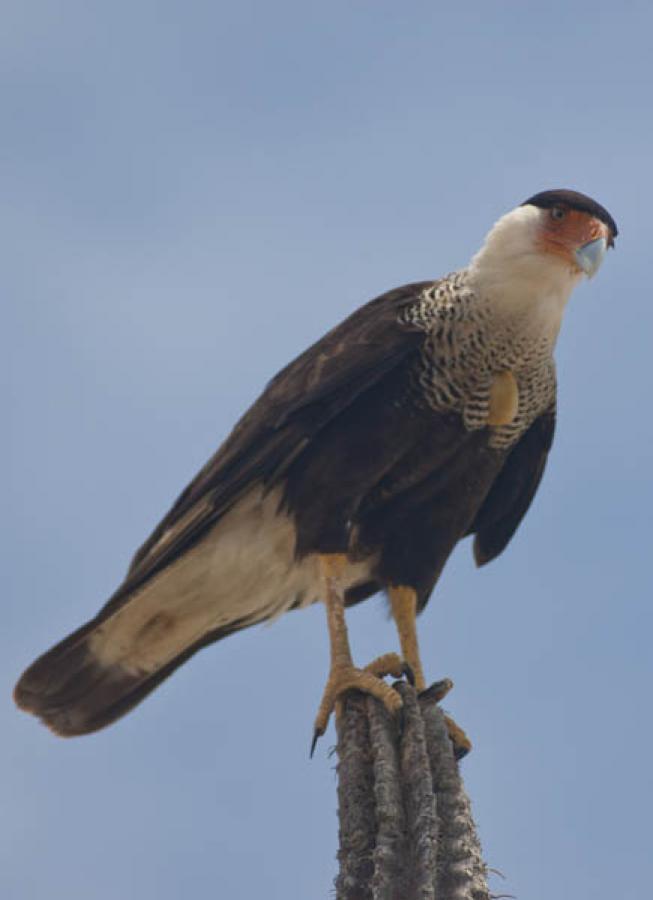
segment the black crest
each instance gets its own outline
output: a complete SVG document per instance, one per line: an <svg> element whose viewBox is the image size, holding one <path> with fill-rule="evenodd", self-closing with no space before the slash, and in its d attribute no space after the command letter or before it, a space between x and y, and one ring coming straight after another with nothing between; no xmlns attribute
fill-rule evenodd
<svg viewBox="0 0 653 900"><path fill-rule="evenodd" d="M608 211L602 206L591 198L579 192L565 189L554 189L541 192L524 201L521 205L531 205L545 209L549 209L555 206L564 206L568 208L588 213L605 223L611 230L613 238L617 236L618 232L616 223Z"/></svg>

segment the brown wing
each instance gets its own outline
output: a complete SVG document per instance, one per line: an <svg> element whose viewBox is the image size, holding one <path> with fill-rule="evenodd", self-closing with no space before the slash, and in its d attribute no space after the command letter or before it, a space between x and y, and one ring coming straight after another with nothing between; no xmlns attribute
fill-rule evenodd
<svg viewBox="0 0 653 900"><path fill-rule="evenodd" d="M283 473L290 463L325 424L421 345L425 332L399 321L401 311L417 299L420 293L434 282L420 282L396 289L369 302L324 336L278 374L238 423L229 437L183 492L165 517L135 555L125 580L105 609L109 608L155 572L168 565L222 515L248 487L257 482L268 484Z"/></svg>
<svg viewBox="0 0 653 900"><path fill-rule="evenodd" d="M505 548L513 536L532 501L542 478L555 430L555 406L535 421L511 451L477 515L469 533L475 533L474 554L477 565L483 565L497 557Z"/></svg>

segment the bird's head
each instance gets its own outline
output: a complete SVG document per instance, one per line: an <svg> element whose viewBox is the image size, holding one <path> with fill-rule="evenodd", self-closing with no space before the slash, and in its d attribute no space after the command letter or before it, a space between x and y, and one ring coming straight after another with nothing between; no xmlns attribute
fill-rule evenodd
<svg viewBox="0 0 653 900"><path fill-rule="evenodd" d="M519 209L533 209L536 223L534 241L540 252L558 258L565 264L591 278L599 268L608 248L613 247L618 231L615 221L606 209L590 198L578 192L560 189L541 192L526 200Z"/></svg>
<svg viewBox="0 0 653 900"><path fill-rule="evenodd" d="M583 274L592 277L599 268L608 248L613 247L618 231L615 221L605 208L587 196L571 190L555 189L536 194L498 220L488 234L482 247L473 259L470 268L480 287L496 297L512 298L516 304L521 298L546 296L559 299L562 306Z"/></svg>

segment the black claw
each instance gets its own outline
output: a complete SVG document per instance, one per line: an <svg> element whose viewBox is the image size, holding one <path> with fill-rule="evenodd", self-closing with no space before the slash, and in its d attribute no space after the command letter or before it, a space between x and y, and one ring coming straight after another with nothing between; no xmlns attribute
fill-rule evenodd
<svg viewBox="0 0 653 900"><path fill-rule="evenodd" d="M319 738L323 736L324 732L318 729L316 729L314 733L311 745L310 751L309 758L313 759L312 758Z"/></svg>
<svg viewBox="0 0 653 900"><path fill-rule="evenodd" d="M459 762L470 753L470 748L463 746L452 741L453 747L453 752L455 760Z"/></svg>
<svg viewBox="0 0 653 900"><path fill-rule="evenodd" d="M415 676L414 672L412 668L409 664L404 662L402 668L402 672L410 684L414 687L415 685Z"/></svg>

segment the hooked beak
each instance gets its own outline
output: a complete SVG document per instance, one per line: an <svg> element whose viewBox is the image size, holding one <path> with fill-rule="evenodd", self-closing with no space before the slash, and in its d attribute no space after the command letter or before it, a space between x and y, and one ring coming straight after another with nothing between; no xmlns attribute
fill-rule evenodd
<svg viewBox="0 0 653 900"><path fill-rule="evenodd" d="M601 237L587 243L575 250L575 258L578 265L589 278L593 277L599 269L607 250L607 242L605 237Z"/></svg>

